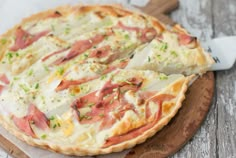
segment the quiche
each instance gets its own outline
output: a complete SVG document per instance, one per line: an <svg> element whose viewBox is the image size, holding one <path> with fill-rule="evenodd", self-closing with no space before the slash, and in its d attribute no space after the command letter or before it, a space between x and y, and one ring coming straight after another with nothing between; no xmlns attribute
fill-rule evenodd
<svg viewBox="0 0 236 158"><path fill-rule="evenodd" d="M205 73L213 63L212 59L201 47L196 38L188 34L185 30L178 26L168 30L163 24L153 17L125 9L118 6L107 5L87 6L64 6L39 13L25 19L19 24L4 34L0 36L0 124L15 136L31 145L69 155L95 155L121 151L143 142L160 130L173 118L182 104L189 82L196 75Z"/></svg>

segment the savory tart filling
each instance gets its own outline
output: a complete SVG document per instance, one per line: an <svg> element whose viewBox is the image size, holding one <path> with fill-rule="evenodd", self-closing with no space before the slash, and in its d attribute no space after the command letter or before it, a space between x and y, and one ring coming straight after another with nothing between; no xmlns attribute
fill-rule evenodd
<svg viewBox="0 0 236 158"><path fill-rule="evenodd" d="M90 155L103 154L126 149L144 141L163 127L176 113L181 106L188 83L192 77L183 75L202 74L207 71L213 60L203 50L196 39L180 29L168 30L154 18L136 13L112 6L76 6L74 7L63 7L34 15L12 29L0 37L0 121L3 126L19 138L31 144L67 154L78 155Z"/></svg>

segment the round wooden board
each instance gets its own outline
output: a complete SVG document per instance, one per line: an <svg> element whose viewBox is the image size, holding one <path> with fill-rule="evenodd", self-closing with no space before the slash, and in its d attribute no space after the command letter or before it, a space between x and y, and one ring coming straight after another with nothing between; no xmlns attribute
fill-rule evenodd
<svg viewBox="0 0 236 158"><path fill-rule="evenodd" d="M166 126L159 132L154 136L146 141L145 143L138 145L131 150L126 156L126 158L156 158L167 157L175 153L183 147L188 141L194 135L201 125L205 118L211 105L211 102L213 98L215 81L213 72L209 72L199 78L191 85L186 93L186 98L183 103L182 107L174 118L170 121L168 125Z"/></svg>

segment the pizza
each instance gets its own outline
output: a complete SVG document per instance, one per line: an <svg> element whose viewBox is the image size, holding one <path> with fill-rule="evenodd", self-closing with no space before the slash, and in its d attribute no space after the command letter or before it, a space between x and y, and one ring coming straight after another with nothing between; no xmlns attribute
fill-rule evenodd
<svg viewBox="0 0 236 158"><path fill-rule="evenodd" d="M0 124L18 138L31 145L69 155L93 155L104 154L121 151L143 142L160 130L173 118L181 106L190 81L192 81L194 76L204 74L213 63L212 59L201 47L198 41L179 26L169 29L156 19L145 14L127 10L118 6L103 5L89 6L64 6L37 14L25 19L19 24L4 34L0 38Z"/></svg>

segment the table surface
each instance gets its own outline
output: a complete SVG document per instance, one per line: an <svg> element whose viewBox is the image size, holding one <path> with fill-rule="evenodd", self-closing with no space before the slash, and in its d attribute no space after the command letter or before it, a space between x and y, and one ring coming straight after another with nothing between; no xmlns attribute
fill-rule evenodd
<svg viewBox="0 0 236 158"><path fill-rule="evenodd" d="M175 158L180 158L184 157L199 158L201 157L208 158L220 157L225 158L236 158L236 63L231 70L216 72L215 75L216 81L215 92L212 105L206 119L201 127L193 138L178 152L171 157ZM180 0L180 7L170 15L172 19L183 26L192 34L198 37L202 43L203 42L216 37L236 35L236 0ZM1 149L0 150L0 158L7 158L12 157Z"/></svg>

